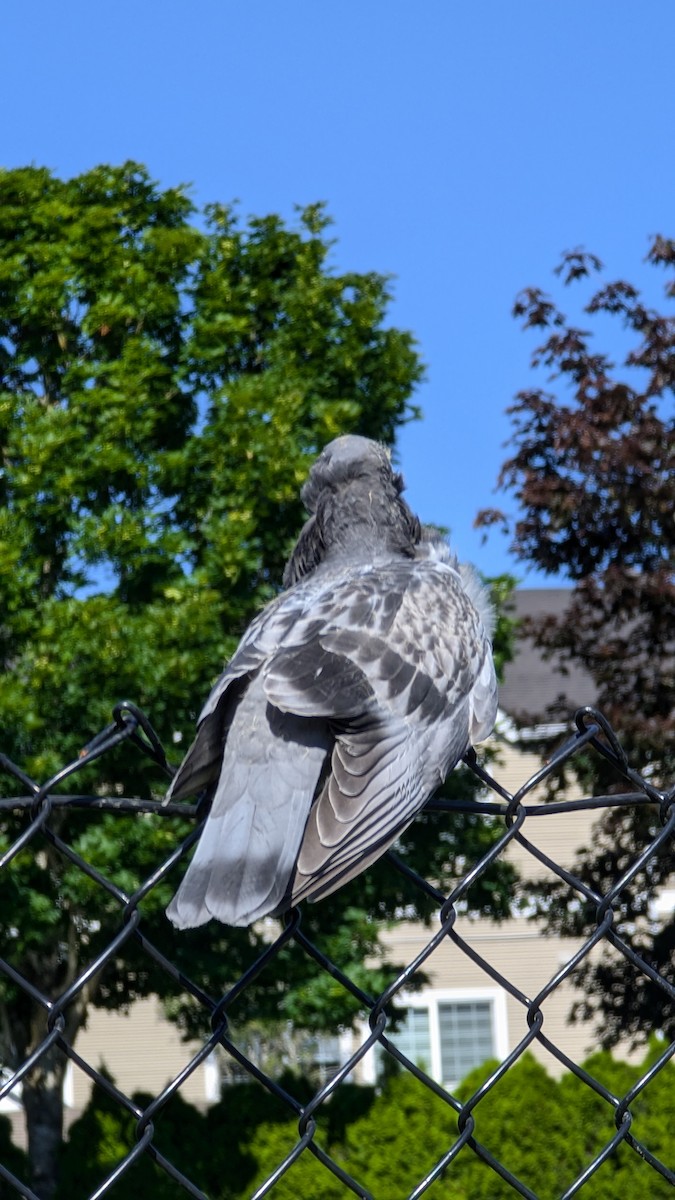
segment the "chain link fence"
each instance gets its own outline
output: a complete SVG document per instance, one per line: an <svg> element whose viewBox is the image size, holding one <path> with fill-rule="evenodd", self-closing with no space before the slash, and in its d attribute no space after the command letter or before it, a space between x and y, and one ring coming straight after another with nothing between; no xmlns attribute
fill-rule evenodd
<svg viewBox="0 0 675 1200"><path fill-rule="evenodd" d="M3 1078L1 1100L56 1049L135 1121L136 1144L89 1197L73 1195L72 1200L98 1200L118 1184L141 1156L149 1156L189 1197L209 1199L155 1144L155 1120L193 1071L218 1047L278 1099L297 1122L297 1142L255 1193L255 1200L267 1195L300 1157L312 1154L347 1195L369 1198L371 1194L322 1148L317 1137L317 1116L376 1043L448 1107L448 1144L435 1147L435 1164L408 1194L408 1200L418 1200L440 1176L449 1177L458 1155L474 1155L515 1194L537 1200L537 1195L502 1164L480 1140L481 1114L489 1108L494 1087L536 1040L608 1107L616 1131L575 1178L560 1184L564 1200L583 1190L600 1166L623 1144L646 1162L660 1180L675 1186L675 1172L632 1133L632 1107L675 1054L675 1042L668 1045L625 1095L616 1095L563 1052L545 1033L542 1005L600 944L629 959L637 976L652 980L671 1004L675 997L675 981L663 977L619 936L612 925L623 891L672 840L675 829L675 788L665 793L631 767L613 731L599 712L589 708L578 710L574 734L549 762L512 795L480 765L472 752L465 761L483 784L485 800L464 806L436 800L434 807L483 813L503 819L504 833L446 896L390 854L389 861L438 904L438 925L424 947L380 996L369 996L303 932L301 910L290 912L278 937L223 995L210 995L145 935L141 903L195 843L203 815L198 806L135 800L119 796L67 795L57 789L94 759L131 745L171 775L163 749L143 713L130 703L117 706L113 723L90 742L79 758L41 786L1 754L0 768L15 779L22 794L0 801L4 829L16 830L0 861L2 872L21 851L57 856L88 876L104 903L116 905L120 916L114 937L59 994L48 994L11 959L11 938L0 962L5 985L18 990L44 1015L39 1044ZM212 1033L175 1079L143 1109L77 1051L75 1036L69 1036L69 1012L105 967L132 946L168 978L176 996L187 993L207 1012ZM447 938L523 1008L528 1031L473 1095L461 1101L402 1053L388 1034L387 1009ZM290 943L310 957L355 999L369 1027L369 1035L307 1103L301 1104L245 1054L232 1037L227 1017L234 1002ZM598 917L593 933L535 996L528 997L457 933L456 918L469 887L515 841L584 903L594 905ZM525 835L525 825L562 810L598 809L612 805L657 806L661 830L635 849L632 861L606 894L598 894L535 846ZM103 809L126 821L139 820L144 812L193 818L195 828L152 871L135 892L129 895L77 853L63 835L62 808L82 810ZM627 783L629 790L616 795L547 804L533 803L532 793L554 772L580 754L602 755ZM26 1182L0 1161L0 1194L41 1200ZM46 900L57 906L57 894Z"/></svg>

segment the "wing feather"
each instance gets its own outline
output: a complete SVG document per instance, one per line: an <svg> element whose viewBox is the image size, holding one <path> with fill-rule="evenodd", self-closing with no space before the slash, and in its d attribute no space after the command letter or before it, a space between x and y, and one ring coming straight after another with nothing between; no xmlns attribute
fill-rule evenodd
<svg viewBox="0 0 675 1200"><path fill-rule="evenodd" d="M420 803L418 776L405 749L410 737L402 722L391 726L384 738L382 728L375 726L358 734L361 754L355 741L344 735L336 741L331 760L332 771L310 812L298 858L292 886L293 903L320 890L323 895L332 880L342 879L346 869L362 862L364 845L383 848L395 839L403 824L412 818Z"/></svg>
<svg viewBox="0 0 675 1200"><path fill-rule="evenodd" d="M256 675L242 694L232 717L210 812L196 850L185 877L167 912L173 923L182 928L201 925L213 916L229 925L246 925L276 908L282 900L297 857L305 825L324 761L332 740L324 722L302 720L282 714L267 705L260 677Z"/></svg>
<svg viewBox="0 0 675 1200"><path fill-rule="evenodd" d="M445 564L433 561L423 564L396 564L377 579L379 594L397 597L387 614L386 638L373 619L374 603L369 608L371 618L368 630L357 629L349 622L354 603L334 610L333 621L320 634L321 647L347 656L367 674L374 695L357 730L337 721L331 773L310 813L292 884L293 901L326 895L378 856L395 840L468 746L472 737L492 723L496 706L496 684L486 636L474 606L468 601L457 572ZM368 578L362 585L370 589L374 582Z"/></svg>
<svg viewBox="0 0 675 1200"><path fill-rule="evenodd" d="M496 686L486 633L454 567L440 556L420 559L390 559L356 569L326 572L321 566L270 604L249 627L235 655L205 704L196 738L169 792L177 798L200 786L214 785L213 807L187 875L169 911L179 926L201 924L212 915L229 924L245 924L304 898L327 894L382 854L408 824L471 741L490 730L496 706Z"/></svg>
<svg viewBox="0 0 675 1200"><path fill-rule="evenodd" d="M470 732L471 736L471 744L475 745L489 736L493 729L497 714L498 702L498 689L492 656L487 650L480 671L470 694L471 712Z"/></svg>

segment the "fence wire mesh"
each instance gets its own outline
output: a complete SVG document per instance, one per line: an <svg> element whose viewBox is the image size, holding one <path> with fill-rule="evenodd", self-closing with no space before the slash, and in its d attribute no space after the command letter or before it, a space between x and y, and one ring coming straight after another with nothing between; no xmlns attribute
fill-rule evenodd
<svg viewBox="0 0 675 1200"><path fill-rule="evenodd" d="M372 1194L325 1151L317 1137L317 1116L376 1043L448 1107L448 1142L433 1148L433 1162L407 1197L418 1200L461 1154L475 1156L517 1195L537 1200L537 1194L491 1153L480 1139L481 1114L488 1109L494 1087L535 1041L539 1043L569 1072L606 1104L616 1130L573 1179L561 1181L561 1199L566 1200L585 1188L600 1166L623 1144L646 1162L660 1178L675 1186L675 1172L632 1133L632 1106L675 1054L675 1041L668 1044L625 1095L615 1095L554 1043L545 1030L543 1004L598 946L608 946L631 963L637 977L650 979L671 1003L675 998L675 981L660 974L614 930L614 918L623 892L648 863L672 841L675 830L675 789L661 791L630 765L613 730L601 714L590 707L577 711L574 733L560 750L515 793L508 792L470 753L464 761L484 786L484 801L464 804L434 802L449 812L476 811L503 820L504 833L447 895L389 854L392 869L400 870L438 904L438 924L421 950L381 995L369 996L303 932L301 910L290 911L278 936L223 994L211 995L145 935L142 902L192 848L205 816L199 805L169 804L110 795L68 795L58 789L92 761L122 746L148 756L170 776L165 753L146 717L133 704L116 707L113 722L89 743L79 758L41 785L2 754L0 768L19 783L22 794L0 801L5 829L16 829L0 860L1 873L21 851L55 854L89 877L102 901L118 908L117 930L104 947L59 993L50 994L11 961L11 938L0 962L0 974L44 1015L38 1043L23 1060L4 1072L0 1099L16 1093L17 1085L55 1048L135 1121L135 1144L92 1192L72 1200L98 1200L118 1184L141 1156L147 1156L190 1197L210 1199L155 1143L156 1118L217 1046L280 1101L297 1123L297 1141L253 1196L257 1200L273 1191L280 1178L304 1155L313 1155L347 1194L370 1198ZM67 1018L90 982L131 945L167 977L176 995L188 993L208 1014L212 1032L175 1078L143 1109L79 1052ZM388 1008L447 938L523 1008L525 1034L471 1097L462 1101L402 1052L388 1034ZM333 1072L308 1102L301 1103L238 1045L229 1025L229 1012L235 1001L290 943L310 957L356 1000L370 1030L347 1060ZM535 996L527 996L457 931L457 917L468 888L514 841L582 901L596 908L596 928ZM631 862L605 894L596 892L530 841L524 826L558 812L597 809L611 805L656 805L661 830L636 848ZM128 822L148 813L192 818L195 827L150 872L134 893L129 895L72 848L62 822L63 808L84 812L103 809ZM555 770L589 752L604 757L631 789L616 795L547 804L532 803L532 795ZM28 1184L0 1161L0 1194L41 1200ZM56 894L45 899L56 906L60 902Z"/></svg>

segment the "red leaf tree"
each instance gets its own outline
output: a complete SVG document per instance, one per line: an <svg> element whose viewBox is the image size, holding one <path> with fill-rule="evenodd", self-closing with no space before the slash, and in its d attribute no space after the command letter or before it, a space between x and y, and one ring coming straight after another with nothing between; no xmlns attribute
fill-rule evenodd
<svg viewBox="0 0 675 1200"><path fill-rule="evenodd" d="M548 371L548 387L519 391L510 410L514 431L498 485L516 498L519 513L513 524L497 509L478 514L479 525L500 523L511 530L512 550L519 559L551 574L563 572L573 584L565 617L531 620L525 630L556 670L570 663L582 664L595 681L598 704L619 733L631 763L663 788L673 787L675 772L675 319L671 303L675 296L675 241L655 237L646 260L668 272L664 313L647 306L634 286L621 280L596 287L584 308L585 316L605 334L613 317L621 320L633 343L619 366L596 348L592 333L569 321L555 302L538 288L528 288L515 300L514 315L544 335L531 357L534 369ZM627 1035L640 1039L653 1028L675 1032L675 1005L659 987L642 978L638 987L633 967L619 957L584 968L583 983L588 992L582 1015L599 1017L605 1044ZM624 893L618 917L619 932L668 975L675 945L675 920L653 924L653 900L675 870L673 853L656 858ZM607 814L591 848L582 855L578 870L593 887L605 892L660 823L655 809L617 809ZM552 927L563 932L579 932L593 922L594 911L570 911L555 886L541 899ZM603 268L598 258L579 249L566 253L556 272L565 285L592 280ZM601 790L622 785L595 770L586 783Z"/></svg>

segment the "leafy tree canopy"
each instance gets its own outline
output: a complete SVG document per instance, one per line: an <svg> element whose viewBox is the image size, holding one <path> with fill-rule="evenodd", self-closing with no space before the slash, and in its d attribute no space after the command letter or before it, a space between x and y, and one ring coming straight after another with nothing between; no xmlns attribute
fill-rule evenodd
<svg viewBox="0 0 675 1200"><path fill-rule="evenodd" d="M162 737L192 729L195 705L250 617L271 595L303 516L298 493L313 453L337 433L352 429L391 442L398 424L418 414L408 399L422 372L411 335L383 326L389 296L386 280L376 274L333 275L328 266L327 218L319 205L300 212L297 229L288 229L276 216L239 223L231 209L209 205L199 228L190 221L196 215L184 190L159 190L142 167L130 163L120 168L101 167L65 183L36 168L0 174L0 503L0 557L3 591L0 655L6 667L0 686L0 723L9 736L8 751L41 775L64 762L84 733L83 714L93 732L109 719L111 704L128 693L149 711Z"/></svg>
<svg viewBox="0 0 675 1200"><path fill-rule="evenodd" d="M146 710L162 741L180 756L209 687L253 614L275 593L290 546L304 519L298 492L317 449L341 432L354 431L391 443L402 423L419 415L410 398L423 373L412 335L386 325L389 285L381 275L332 271L327 217L320 204L303 209L293 229L274 216L241 221L233 210L216 203L197 214L184 188L161 190L143 167L130 162L121 167L102 166L66 182L36 167L0 172L0 718L4 751L40 783L77 756L82 744L109 722L112 705L127 696ZM13 965L50 997L66 989L121 927L120 901L68 862L53 841L37 839L16 856L0 880L1 922ZM51 817L51 829L115 885L131 893L188 831L183 821L61 809ZM382 988L385 976L366 972L364 960L377 946L376 918L389 916L408 900L405 886L373 871L368 883L311 912L303 926L361 982ZM261 952L259 933L210 927L179 938L162 915L176 878L155 888L143 904L144 932L181 967L217 995ZM267 978L247 992L237 1019L274 1013L309 1026L351 1020L354 1004L326 980L314 984L305 958L289 949L285 992ZM174 985L132 941L125 942L103 972L94 972L67 1010L65 1036L73 1040L90 1003L118 1006ZM60 1082L64 1061L55 1047L23 1078L36 1190L47 1197L53 1192L55 1147L60 1137ZM125 748L85 767L77 777L79 791L156 797L167 782L150 760ZM442 880L462 855L491 837L474 822L439 840L433 815L410 834L404 852ZM44 1013L7 980L2 985L4 1062L22 1062L43 1036ZM475 907L506 908L510 869L501 867L476 893ZM19 832L13 813L0 812L0 850ZM189 1032L197 1016L181 1004L177 1014ZM16 792L16 778L4 776L3 794ZM468 786L453 780L449 787L466 796Z"/></svg>

